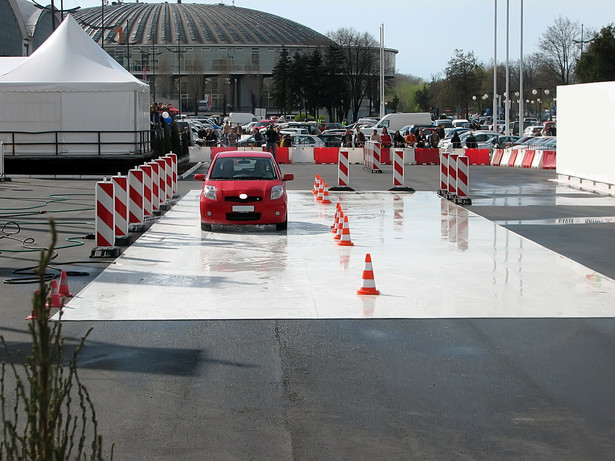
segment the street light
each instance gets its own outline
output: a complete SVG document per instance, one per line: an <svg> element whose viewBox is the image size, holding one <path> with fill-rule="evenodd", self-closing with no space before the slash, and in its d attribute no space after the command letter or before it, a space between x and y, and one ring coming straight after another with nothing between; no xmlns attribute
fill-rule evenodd
<svg viewBox="0 0 615 461"><path fill-rule="evenodd" d="M540 88L533 89L532 92L533 95L538 96L537 101L539 104L539 121L542 121L542 116L541 95L544 93L547 97L550 93L549 89L544 89L543 91L543 88L539 87Z"/></svg>
<svg viewBox="0 0 615 461"><path fill-rule="evenodd" d="M168 51L177 52L178 58L178 93L179 91L178 100L178 108L179 112L178 115L181 115L182 111L182 107L181 76L182 78L181 69L181 54L185 53L188 50L181 50L181 42L179 36L177 37L178 45L176 49L174 49L171 47L167 47Z"/></svg>

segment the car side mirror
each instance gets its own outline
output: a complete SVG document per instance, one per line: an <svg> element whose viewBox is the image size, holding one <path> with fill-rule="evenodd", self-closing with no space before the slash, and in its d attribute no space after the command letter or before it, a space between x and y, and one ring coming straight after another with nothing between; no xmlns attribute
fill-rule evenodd
<svg viewBox="0 0 615 461"><path fill-rule="evenodd" d="M287 181L294 180L294 174L284 174L282 179L283 181Z"/></svg>
<svg viewBox="0 0 615 461"><path fill-rule="evenodd" d="M195 174L194 176L194 180L199 181L204 181L205 179L205 175L203 174Z"/></svg>

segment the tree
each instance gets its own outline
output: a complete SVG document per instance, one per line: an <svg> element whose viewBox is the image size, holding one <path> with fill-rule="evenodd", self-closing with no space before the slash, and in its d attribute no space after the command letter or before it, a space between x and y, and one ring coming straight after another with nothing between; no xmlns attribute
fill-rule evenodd
<svg viewBox="0 0 615 461"><path fill-rule="evenodd" d="M589 82L610 81L615 80L615 62L612 57L615 56L615 26L611 24L602 29L599 34L595 35L588 48L580 57L575 68L575 73L581 83L585 83Z"/></svg>
<svg viewBox="0 0 615 461"><path fill-rule="evenodd" d="M454 56L450 59L446 68L445 73L449 88L454 96L455 100L453 102L465 109L466 118L468 117L470 104L472 100L472 96L476 95L480 90L484 70L477 62L473 52L469 52L464 54L463 50L455 49Z"/></svg>
<svg viewBox="0 0 615 461"><path fill-rule="evenodd" d="M555 83L567 85L573 81L573 71L579 55L579 50L577 44L580 33L580 28L578 22L573 22L566 18L559 16L553 25L548 27L539 40L538 47L543 54L544 61L555 78Z"/></svg>
<svg viewBox="0 0 615 461"><path fill-rule="evenodd" d="M345 107L349 107L349 92L348 83L343 73L342 63L344 59L344 54L342 48L332 43L328 48L325 54L324 63L324 72L321 98L322 96L323 106L327 109L329 120L335 120L337 113Z"/></svg>
<svg viewBox="0 0 615 461"><path fill-rule="evenodd" d="M379 69L379 47L378 43L372 36L367 33L360 33L353 29L342 28L328 35L338 45L342 52L340 55L341 60L340 65L341 72L345 78L349 93L350 101L350 106L353 120L357 119L360 108L366 96L370 79L374 79L378 75Z"/></svg>
<svg viewBox="0 0 615 461"><path fill-rule="evenodd" d="M287 106L288 100L287 96L288 92L288 88L290 67L290 59L288 51L284 46L272 71L273 81L272 90L272 94L274 106L278 108L282 114L291 113Z"/></svg>
<svg viewBox="0 0 615 461"><path fill-rule="evenodd" d="M305 90L306 110L306 114L310 114L316 118L318 117L318 109L324 105L323 93L322 88L328 83L323 79L324 71L323 57L320 51L316 48L312 53L307 60Z"/></svg>
<svg viewBox="0 0 615 461"><path fill-rule="evenodd" d="M305 92L307 81L306 77L308 58L305 54L299 52L295 52L289 65L286 96L286 109L285 113L298 109L304 113L306 109Z"/></svg>

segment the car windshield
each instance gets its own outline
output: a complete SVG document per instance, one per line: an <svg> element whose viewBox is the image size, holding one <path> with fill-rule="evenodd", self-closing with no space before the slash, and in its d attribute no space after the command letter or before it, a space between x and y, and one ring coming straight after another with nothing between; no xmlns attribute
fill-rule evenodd
<svg viewBox="0 0 615 461"><path fill-rule="evenodd" d="M217 158L214 163L211 170L210 179L215 180L266 180L277 179L277 174L270 158L240 157L224 157L222 158Z"/></svg>

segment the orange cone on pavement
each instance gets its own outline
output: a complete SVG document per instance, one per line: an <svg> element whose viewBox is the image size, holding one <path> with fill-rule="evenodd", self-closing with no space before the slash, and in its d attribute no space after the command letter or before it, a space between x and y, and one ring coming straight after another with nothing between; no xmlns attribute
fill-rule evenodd
<svg viewBox="0 0 615 461"><path fill-rule="evenodd" d="M333 203L331 202L329 194L328 183L325 182L324 184L323 193L323 198L321 199L321 203L325 204L329 204Z"/></svg>
<svg viewBox="0 0 615 461"><path fill-rule="evenodd" d="M367 252L365 259L365 264L363 273L362 278L362 286L357 292L358 295L379 295L380 291L376 289L371 257L372 256Z"/></svg>
<svg viewBox="0 0 615 461"><path fill-rule="evenodd" d="M337 228L340 220L341 206L339 202L337 202L336 206L336 210L334 218L334 223L331 225L332 233L337 233Z"/></svg>
<svg viewBox="0 0 615 461"><path fill-rule="evenodd" d="M316 199L319 201L323 200L324 194L324 181L321 177L319 182Z"/></svg>
<svg viewBox="0 0 615 461"><path fill-rule="evenodd" d="M337 245L346 246L350 246L354 245L351 240L350 235L350 231L348 221L348 217L344 215L343 227L342 227L340 240Z"/></svg>
<svg viewBox="0 0 615 461"><path fill-rule="evenodd" d="M340 209L338 220L336 227L336 231L335 229L336 234L334 237L335 240L340 240L342 235L344 220L344 216L345 216L342 210Z"/></svg>
<svg viewBox="0 0 615 461"><path fill-rule="evenodd" d="M312 191L313 195L317 195L320 182L320 178L318 174L315 175L314 183Z"/></svg>
<svg viewBox="0 0 615 461"><path fill-rule="evenodd" d="M54 278L51 282L50 295L50 300L46 307L50 308L61 308L63 304L59 293L58 284Z"/></svg>
<svg viewBox="0 0 615 461"><path fill-rule="evenodd" d="M70 290L68 284L66 271L62 270L60 278L59 295L62 297L73 297L73 294L70 293Z"/></svg>

